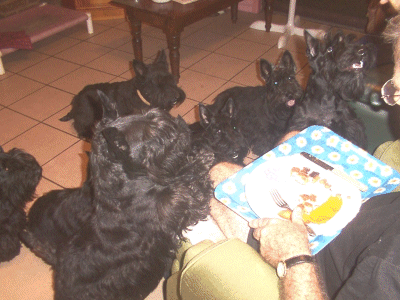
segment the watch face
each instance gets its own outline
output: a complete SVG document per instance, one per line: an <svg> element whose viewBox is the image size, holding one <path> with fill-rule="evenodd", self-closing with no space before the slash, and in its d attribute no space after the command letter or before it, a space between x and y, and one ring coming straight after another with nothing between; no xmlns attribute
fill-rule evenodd
<svg viewBox="0 0 400 300"><path fill-rule="evenodd" d="M277 266L277 274L279 278L281 278L285 276L286 272L286 266L284 262L279 262Z"/></svg>

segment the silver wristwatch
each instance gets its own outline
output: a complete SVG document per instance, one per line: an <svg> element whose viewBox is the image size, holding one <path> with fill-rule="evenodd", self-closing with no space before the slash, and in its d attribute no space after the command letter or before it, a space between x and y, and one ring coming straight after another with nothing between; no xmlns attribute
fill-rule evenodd
<svg viewBox="0 0 400 300"><path fill-rule="evenodd" d="M277 274L279 278L282 278L286 276L287 270L293 266L304 263L314 263L314 257L309 255L300 255L288 259L284 261L279 262L277 266Z"/></svg>

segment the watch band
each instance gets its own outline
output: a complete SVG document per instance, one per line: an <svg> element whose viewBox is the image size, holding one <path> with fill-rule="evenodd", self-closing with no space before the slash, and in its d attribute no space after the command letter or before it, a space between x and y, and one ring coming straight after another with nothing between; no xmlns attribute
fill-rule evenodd
<svg viewBox="0 0 400 300"><path fill-rule="evenodd" d="M277 274L279 278L283 278L286 274L288 269L296 265L304 263L314 263L314 257L310 255L299 255L278 263L277 270Z"/></svg>

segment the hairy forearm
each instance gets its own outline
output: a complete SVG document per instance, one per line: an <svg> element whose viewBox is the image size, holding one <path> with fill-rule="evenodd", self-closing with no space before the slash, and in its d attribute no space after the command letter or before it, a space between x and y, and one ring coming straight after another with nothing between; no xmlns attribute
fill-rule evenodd
<svg viewBox="0 0 400 300"><path fill-rule="evenodd" d="M247 240L248 234L250 229L247 222L241 217L229 208L214 198L210 199L210 214L220 229L227 238L238 238L244 242L248 241ZM224 180L235 173L242 169L242 166L230 163L223 162L225 163L220 163L213 167L210 171L210 177L213 182L215 187Z"/></svg>
<svg viewBox="0 0 400 300"><path fill-rule="evenodd" d="M298 300L302 299L313 300L317 300L328 299L324 291L323 285L321 282L317 268L314 264L304 263L291 267L286 276L281 279L281 298L284 300L289 300L294 299Z"/></svg>

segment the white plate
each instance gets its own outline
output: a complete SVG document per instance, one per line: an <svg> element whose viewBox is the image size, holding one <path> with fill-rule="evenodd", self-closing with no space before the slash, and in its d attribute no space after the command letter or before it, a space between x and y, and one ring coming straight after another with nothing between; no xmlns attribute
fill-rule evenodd
<svg viewBox="0 0 400 300"><path fill-rule="evenodd" d="M283 157L272 160L256 168L249 176L246 180L245 189L245 194L249 205L256 214L261 218L279 217L277 213L283 209L277 206L271 197L270 190L274 187L293 210L300 202L298 200L302 194L312 194L317 195L317 200L319 205L326 201L329 197L337 194L341 195L343 202L341 209L336 213L334 217L325 223L321 224L307 224L319 235L332 235L347 225L357 214L361 205L361 193L357 188L342 179L331 172L324 169L303 157L299 153L291 156ZM329 190L320 184L311 183L299 184L291 174L292 167L297 167L301 169L304 167L310 169L309 174L313 171L318 172L321 179L326 179L331 186Z"/></svg>

